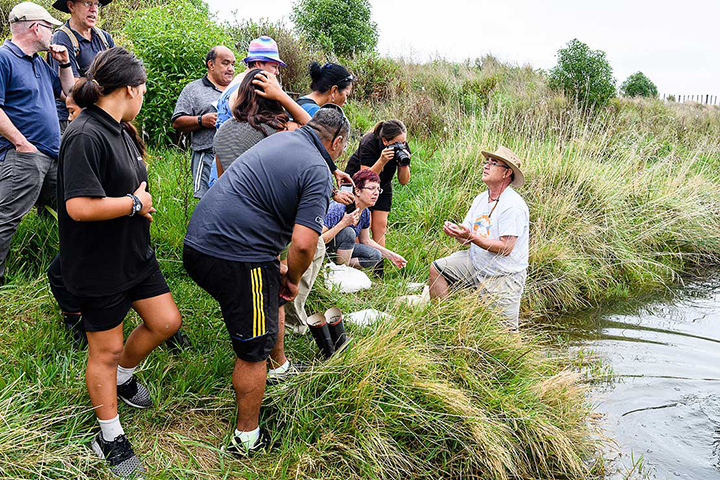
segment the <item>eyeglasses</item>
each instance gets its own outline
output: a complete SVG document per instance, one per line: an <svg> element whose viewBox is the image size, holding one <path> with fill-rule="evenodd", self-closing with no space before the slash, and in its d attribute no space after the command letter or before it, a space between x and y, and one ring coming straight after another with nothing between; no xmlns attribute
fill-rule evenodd
<svg viewBox="0 0 720 480"><path fill-rule="evenodd" d="M373 191L378 191L379 195L383 193L383 189L378 186L375 187L360 187L360 189L363 189Z"/></svg>
<svg viewBox="0 0 720 480"><path fill-rule="evenodd" d="M46 28L52 31L53 27L49 25L44 24L39 22L34 22L30 27L31 29L34 25L38 25Z"/></svg>
<svg viewBox="0 0 720 480"><path fill-rule="evenodd" d="M320 107L321 109L325 108L332 109L339 111L342 115L344 120L341 124L337 129L331 141L331 145L339 135L344 125L345 127L345 122L350 122L345 115L343 109L338 105L331 103L326 103ZM347 145L347 140L343 149L343 151Z"/></svg>
<svg viewBox="0 0 720 480"><path fill-rule="evenodd" d="M79 3L89 9L93 7L97 8L95 9L99 9L103 6L101 4L97 2L87 1L79 1L81 2L76 2L74 3Z"/></svg>
<svg viewBox="0 0 720 480"><path fill-rule="evenodd" d="M495 166L507 169L511 169L512 168L506 165L502 164L501 164L491 160L486 160L485 165Z"/></svg>

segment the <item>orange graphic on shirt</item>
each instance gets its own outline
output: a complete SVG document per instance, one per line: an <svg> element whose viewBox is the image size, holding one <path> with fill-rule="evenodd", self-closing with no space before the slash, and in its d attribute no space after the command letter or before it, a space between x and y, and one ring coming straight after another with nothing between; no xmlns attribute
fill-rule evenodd
<svg viewBox="0 0 720 480"><path fill-rule="evenodd" d="M490 228L492 224L490 217L487 215L483 215L476 218L472 225L473 227L473 232L481 237L485 238L489 237Z"/></svg>

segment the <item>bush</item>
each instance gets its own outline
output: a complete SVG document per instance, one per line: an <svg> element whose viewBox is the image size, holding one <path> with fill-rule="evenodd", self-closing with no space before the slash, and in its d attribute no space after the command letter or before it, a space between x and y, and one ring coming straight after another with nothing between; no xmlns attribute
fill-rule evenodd
<svg viewBox="0 0 720 480"><path fill-rule="evenodd" d="M558 51L558 63L550 72L550 84L551 88L562 91L586 107L605 106L615 95L615 80L612 75L612 69L606 58L605 52L598 50L592 50L584 43L574 38L566 47Z"/></svg>
<svg viewBox="0 0 720 480"><path fill-rule="evenodd" d="M309 91L310 79L308 71L309 64L313 61L323 62L324 53L315 49L304 40L295 35L286 25L281 22L274 23L267 20L261 20L257 22L250 20L235 23L228 26L228 32L234 43L235 48L240 54L239 61L246 55L250 41L263 35L269 36L277 41L280 57L287 66L281 69L281 78L283 86L286 91L301 93Z"/></svg>
<svg viewBox="0 0 720 480"><path fill-rule="evenodd" d="M349 56L362 52L374 51L378 39L377 26L371 19L371 7L368 0L299 0L293 6L291 18L299 33L311 42L324 50L340 56Z"/></svg>
<svg viewBox="0 0 720 480"><path fill-rule="evenodd" d="M138 123L148 141L154 144L168 144L173 140L174 136L170 120L177 98L186 84L203 76L207 70L203 60L208 52L214 45L232 45L230 38L222 27L214 22L207 7L191 0L175 0L158 6L145 9L136 13L126 25L124 31L132 42L134 51L144 62L148 77L145 104L138 118Z"/></svg>
<svg viewBox="0 0 720 480"><path fill-rule="evenodd" d="M400 74L400 66L391 59L380 57L376 52L368 52L346 59L339 59L338 62L345 66L356 78L353 87L352 98L360 101L367 100L376 101L385 100L398 90L398 78Z"/></svg>
<svg viewBox="0 0 720 480"><path fill-rule="evenodd" d="M635 97L639 96L646 97L657 97L658 93L656 85L646 76L642 72L638 71L626 79L621 86L621 94L626 97Z"/></svg>

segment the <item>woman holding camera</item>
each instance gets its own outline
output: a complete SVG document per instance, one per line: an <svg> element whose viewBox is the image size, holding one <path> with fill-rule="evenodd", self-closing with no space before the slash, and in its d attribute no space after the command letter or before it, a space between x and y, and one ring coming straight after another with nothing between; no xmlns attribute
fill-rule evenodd
<svg viewBox="0 0 720 480"><path fill-rule="evenodd" d="M383 190L380 186L380 177L374 171L367 169L356 173L352 178L355 185L353 190L354 204L348 206L332 201L328 209L325 219L325 227L322 236L327 245L328 252L335 254L337 263L346 264L355 268L371 268L377 266L385 257L399 268L403 268L407 262L402 256L387 249L370 238L369 231L372 215L368 209L375 205Z"/></svg>
<svg viewBox="0 0 720 480"><path fill-rule="evenodd" d="M346 171L350 176L361 170L368 169L379 175L382 192L374 205L370 207L372 214L371 232L373 240L384 247L388 216L392 205L392 178L397 174L398 180L401 185L407 185L410 180L410 160L411 152L407 142L406 128L402 121L395 119L379 122L370 133L366 134L361 140L358 148L349 159Z"/></svg>
<svg viewBox="0 0 720 480"><path fill-rule="evenodd" d="M352 90L352 86L354 78L346 68L338 64L332 63L327 63L322 66L316 62L312 62L309 67L309 71L311 79L311 87L312 93L298 99L297 102L306 112L312 116L319 110L320 106L330 103L340 106L344 105Z"/></svg>
<svg viewBox="0 0 720 480"><path fill-rule="evenodd" d="M73 96L82 111L66 130L60 149L57 182L60 259L64 285L78 300L89 349L86 370L86 384L100 430L90 445L96 454L107 461L112 472L119 477L140 476L144 470L124 432L118 416L117 396L135 408L147 408L153 405L147 388L139 382L134 372L140 362L155 348L174 334L181 325L181 317L150 245L150 223L154 209L151 195L147 190L148 177L144 161L145 148L136 130L130 123L140 111L145 91L146 74L141 61L119 46L97 54L87 73L74 87ZM123 346L123 322L131 307L141 317L142 323L134 329Z"/></svg>

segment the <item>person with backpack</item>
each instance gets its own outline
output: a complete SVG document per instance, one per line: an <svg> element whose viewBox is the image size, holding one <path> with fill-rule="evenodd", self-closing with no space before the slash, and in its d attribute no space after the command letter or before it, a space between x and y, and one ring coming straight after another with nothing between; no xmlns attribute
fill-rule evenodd
<svg viewBox="0 0 720 480"><path fill-rule="evenodd" d="M65 46L68 50L73 76L77 79L85 77L88 69L97 54L103 51L115 46L112 35L96 26L100 7L108 4L113 0L58 0L53 3L53 7L58 10L71 15L70 19L55 31L52 38L52 43ZM62 135L69 123L69 113L64 102L57 101L56 105ZM57 61L49 59L50 66L54 69L58 68Z"/></svg>

